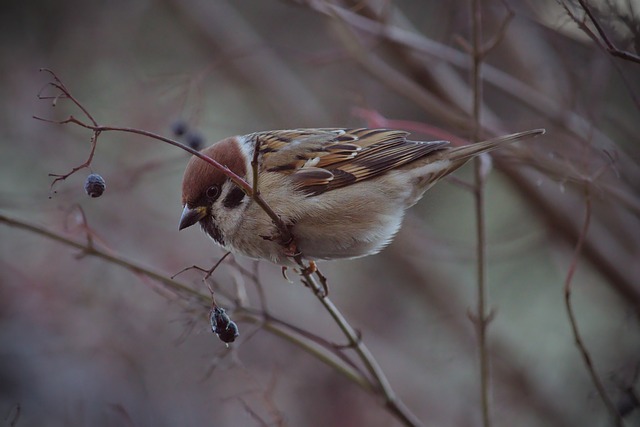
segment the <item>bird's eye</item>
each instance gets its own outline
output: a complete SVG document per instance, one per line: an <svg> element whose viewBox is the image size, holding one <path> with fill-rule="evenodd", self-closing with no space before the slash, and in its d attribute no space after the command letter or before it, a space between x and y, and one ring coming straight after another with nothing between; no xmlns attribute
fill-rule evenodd
<svg viewBox="0 0 640 427"><path fill-rule="evenodd" d="M220 187L217 185L216 185L209 187L206 191L206 195L208 199L215 200L219 196L220 192Z"/></svg>

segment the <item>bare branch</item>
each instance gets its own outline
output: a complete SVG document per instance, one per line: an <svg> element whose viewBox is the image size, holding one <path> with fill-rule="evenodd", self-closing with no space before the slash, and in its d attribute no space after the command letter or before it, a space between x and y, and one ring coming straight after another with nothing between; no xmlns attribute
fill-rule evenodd
<svg viewBox="0 0 640 427"><path fill-rule="evenodd" d="M52 174L56 179L52 182L52 187L57 182L65 179L82 169L90 166L94 155L98 137L102 132L113 131L132 133L144 136L164 142L177 147L203 160L223 173L247 194L252 197L255 201L271 219L280 233L279 240L287 247L294 240L290 229L259 194L253 194L253 188L241 177L236 174L227 167L189 146L168 138L144 130L132 128L99 125L88 111L70 92L52 70L43 69L53 76L54 81L49 84L61 91L62 96L57 96L56 99L61 98L70 99L87 117L91 123L87 123L72 116L62 121L54 121L34 116L35 119L56 124L75 124L93 131L92 145L89 157L84 163L72 169L69 173L61 175ZM47 96L40 99L49 99Z"/></svg>
<svg viewBox="0 0 640 427"><path fill-rule="evenodd" d="M625 60L640 64L640 56L617 48L609 38L588 4L585 0L577 0L593 24L600 37L600 41L591 31L587 29L586 25L580 25L573 15L570 15L588 35L599 45L601 40L604 45L605 50L613 56L621 58Z"/></svg>
<svg viewBox="0 0 640 427"><path fill-rule="evenodd" d="M585 239L590 226L592 210L591 203L591 196L589 192L589 187L586 187L585 196L585 215L583 224L566 277L564 285L564 296L565 304L575 342L583 359L585 366L598 393L605 405L615 423L615 425L619 427L623 426L623 420L615 405L609 397L595 368L589 352L581 337L571 302L571 295L572 281L582 250Z"/></svg>

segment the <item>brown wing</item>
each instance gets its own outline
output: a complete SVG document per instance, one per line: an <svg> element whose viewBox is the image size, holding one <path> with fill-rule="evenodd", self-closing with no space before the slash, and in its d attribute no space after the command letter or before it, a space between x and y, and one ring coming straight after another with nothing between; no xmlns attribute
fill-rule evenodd
<svg viewBox="0 0 640 427"><path fill-rule="evenodd" d="M273 172L279 172L291 175L300 190L315 195L374 177L418 159L448 144L446 141L421 142L407 141L408 132L384 129L303 129L263 132L252 135L260 139L261 169Z"/></svg>

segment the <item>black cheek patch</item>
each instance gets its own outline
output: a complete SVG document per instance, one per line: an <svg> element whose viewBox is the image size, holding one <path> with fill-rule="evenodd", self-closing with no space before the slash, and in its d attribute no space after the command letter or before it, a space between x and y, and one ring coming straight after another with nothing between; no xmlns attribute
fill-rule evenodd
<svg viewBox="0 0 640 427"><path fill-rule="evenodd" d="M244 192L240 187L235 186L226 196L223 201L223 205L225 208L232 209L238 207L241 203L245 196Z"/></svg>
<svg viewBox="0 0 640 427"><path fill-rule="evenodd" d="M223 246L225 245L224 235L211 216L208 215L200 221L200 225L207 235L208 235L212 238L218 243Z"/></svg>

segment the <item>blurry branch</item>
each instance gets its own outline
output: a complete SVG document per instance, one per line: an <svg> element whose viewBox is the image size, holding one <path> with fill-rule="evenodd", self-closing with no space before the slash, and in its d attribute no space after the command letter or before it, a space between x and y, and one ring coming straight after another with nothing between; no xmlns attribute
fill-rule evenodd
<svg viewBox="0 0 640 427"><path fill-rule="evenodd" d="M44 100L52 100L52 105L56 107L58 99L69 99L86 117L90 122L85 122L71 115L67 119L56 121L34 116L35 119L51 123L63 125L71 123L92 130L91 147L88 159L82 164L73 168L67 174L49 174L55 178L51 184L52 188L59 181L63 181L78 171L91 165L100 134L109 131L123 132L141 135L167 143L188 152L206 162L223 173L257 203L271 219L280 233L283 241L287 241L292 239L289 229L263 198L260 194L253 194L253 188L244 179L233 172L226 166L190 147L177 141L140 129L110 126L101 126L88 111L71 93L54 72L48 69L41 69L51 75L52 79L45 87L52 87L60 92L53 95L43 95L44 89L38 94L38 98Z"/></svg>
<svg viewBox="0 0 640 427"><path fill-rule="evenodd" d="M477 277L476 288L476 312L470 317L475 327L478 346L479 378L481 410L483 427L491 427L490 388L490 363L487 339L488 326L492 316L487 313L487 290L486 286L487 272L486 251L487 253L484 185L489 171L487 156L480 156L474 159L474 191L476 230L476 273ZM468 47L472 62L472 66L470 74L472 94L472 114L473 122L472 139L474 143L480 141L482 131L481 118L483 98L482 73L483 59L488 51L482 47L482 12L480 0L471 0L470 5L471 29L471 43Z"/></svg>
<svg viewBox="0 0 640 427"><path fill-rule="evenodd" d="M238 305L234 310L234 315L239 319L256 324L268 331L294 344L343 375L369 393L379 394L384 397L386 408L406 426L421 426L421 422L413 415L395 395L381 369L355 330L349 324L339 310L322 291L322 287L313 276L322 277L319 273L306 270L302 273L304 283L308 285L349 339L349 346L338 346L315 335L279 319L263 310ZM160 272L132 261L121 255L98 248L90 242L82 243L41 226L0 214L0 222L8 226L28 231L81 251L82 255L95 257L111 264L117 265L139 275L145 276L158 282L168 289L181 296L183 300L196 301L204 308L210 308L210 297L194 290L185 283L172 279ZM362 372L350 359L344 351L353 348L366 366L367 373Z"/></svg>
<svg viewBox="0 0 640 427"><path fill-rule="evenodd" d="M19 403L15 403L17 404L12 405L9 410L4 420L8 422L8 427L13 427L17 426L17 424L20 418L21 414L21 406Z"/></svg>
<svg viewBox="0 0 640 427"><path fill-rule="evenodd" d="M613 56L621 58L625 60L640 64L640 56L618 48L614 44L610 39L590 6L585 0L577 0L585 14L582 18L578 17L571 9L565 1L561 1L561 4L569 16L583 32L599 46ZM636 28L628 22L628 28L634 33L636 37L640 37L640 29ZM596 30L597 34L593 32L587 23L587 16ZM635 23L636 26L640 25L640 21ZM628 6L631 8L631 1Z"/></svg>
<svg viewBox="0 0 640 427"><path fill-rule="evenodd" d="M417 54L425 55L434 60L433 69L445 63L470 72L472 64L468 54L428 38L421 34L403 29L386 22L364 16L324 0L301 0L309 8L330 18L339 19L352 29L374 36ZM592 140L610 149L615 147L614 142L604 133L593 127L589 121L563 104L551 98L538 89L527 84L513 75L489 64L484 64L482 79L494 88L510 96L516 101L528 106L547 119L561 126L581 140ZM640 181L640 172L633 161L622 151L620 160L634 167L629 167L630 179ZM494 134L506 133L503 129L496 128L497 124L490 127ZM395 89L395 83L385 78L380 80ZM452 74L452 68L447 68L444 73L437 74L440 79L442 74L448 75ZM484 123L492 123L487 116L490 112L485 109ZM422 107L410 94L399 92ZM438 117L437 112L426 110ZM470 129L469 122L463 128ZM446 91L449 85L442 85ZM395 15L401 14L398 10Z"/></svg>
<svg viewBox="0 0 640 427"><path fill-rule="evenodd" d="M109 263L125 268L136 274L141 274L158 282L178 294L188 298L195 298L201 302L208 303L209 298L195 291L185 284L171 279L167 277L162 273L131 261L125 257L113 252L100 249L96 247L92 240L88 240L87 243L81 243L49 229L17 218L13 218L0 213L0 222L8 226L28 231L46 238L71 247L80 251L82 256L93 256L101 259Z"/></svg>
<svg viewBox="0 0 640 427"><path fill-rule="evenodd" d="M259 139L256 144L255 156L252 160L252 165L254 178L252 186L225 166L194 149L181 143L144 130L111 126L101 126L88 111L71 93L54 72L45 69L53 78L46 87L50 86L59 91L54 96L39 94L40 99L53 100L53 106L60 99L70 99L74 105L80 109L89 122L83 121L71 115L66 120L56 121L35 117L36 119L56 124L75 124L93 131L90 156L85 163L73 168L69 173L55 176L52 186L57 182L65 179L82 169L90 166L98 142L98 138L102 132L115 131L133 133L159 140L182 149L200 158L222 172L251 197L270 217L280 233L278 240L294 258L300 269L302 280L314 293L339 326L365 367L370 377L366 379L366 389L382 396L389 411L407 426L420 426L420 422L401 402L390 387L388 380L372 355L343 315L327 296L328 290L326 279L318 270L314 262L305 263L295 244L295 239L289 228L264 200L259 192L258 167ZM141 271L139 266L130 263L125 259L97 250L90 239L87 245L83 245L41 228L23 223L21 227L83 250L83 254L98 256L111 262L147 275L169 287L178 287L182 293L192 291L172 279L151 271ZM353 364L345 364L343 359L342 365L331 364L360 385L364 384L360 374L353 374ZM19 227L18 222L1 216L0 220ZM217 265L206 272L205 280L215 269ZM304 348L320 357L310 346ZM212 327L217 334L216 323L212 318ZM324 356L323 360L331 365L329 356ZM224 322L230 322L227 315Z"/></svg>
<svg viewBox="0 0 640 427"><path fill-rule="evenodd" d="M275 111L282 123L295 123L299 126L317 127L319 123L326 123L329 119L327 112L322 106L314 93L307 88L296 74L271 46L267 45L255 29L234 7L234 3L222 0L211 2L207 0L164 0L176 13L179 22L183 22L187 33L194 33L197 37L198 41L211 56L222 61L223 69L231 72L233 78L242 80L250 85L258 93L256 97L266 101L271 111ZM234 54L243 51L242 55Z"/></svg>
<svg viewBox="0 0 640 427"><path fill-rule="evenodd" d="M317 0L300 0L302 4L334 21L339 20L342 26L340 34L349 34L342 42L358 62L365 65L365 69L379 78L381 82L416 103L426 112L442 119L442 115L433 113L432 106L416 101L415 94L398 87L396 76L410 80L418 93L432 97L436 91L460 92L460 87L450 87L451 81L441 78L445 73L433 74L430 70L444 68L454 75L451 65L470 70L471 62L467 54L438 43L419 34L401 29L379 16L366 4L356 12L327 1ZM500 91L510 95L521 105L531 107L543 118L559 127L555 137L562 137L560 130L565 130L579 140L566 145L566 149L581 150L597 161L605 161L600 148L615 155L616 168L624 178L604 180L600 188L605 189L615 186L626 201L634 199L636 191L630 183L640 182L640 169L635 161L592 123L542 92L524 83L508 73L487 65L483 69L482 78ZM634 272L628 265L635 265L630 254L640 250L635 242L629 250L630 231L638 219L628 216L624 206L608 204L608 210L597 211L603 222L598 233L590 233L584 243L584 255L634 307L635 311L640 314L640 292ZM494 157L495 163L517 187L535 212L547 223L548 227L572 244L576 242L580 233L580 225L575 221L573 192L557 196L553 189L554 183L539 174L534 176L530 172L515 168L498 153ZM383 62L377 58L368 60L362 58L374 56L362 46L355 52L351 46L359 33L366 33L390 42L395 51L405 49L411 54L425 54L435 59L435 62L396 61L398 68L403 67L409 71L397 71L393 74L369 69ZM499 119L494 122L491 108L485 105L483 109L483 130L490 134L500 134L503 125ZM538 156L531 165L546 163L566 177L568 159L551 157L548 153L545 157ZM448 98L445 109L469 111L470 100ZM437 79L426 87L411 76L425 74ZM445 122L451 129L470 129L470 124L461 128L458 121ZM628 224L609 218L610 214L624 217ZM578 180L575 190L582 190L586 182ZM396 9L392 16L401 16L402 12ZM527 57L513 59L527 63ZM458 105L449 105L450 100L457 101Z"/></svg>
<svg viewBox="0 0 640 427"><path fill-rule="evenodd" d="M420 426L423 424L405 406L401 400L397 397L384 373L371 353L363 342L360 336L329 298L326 294L326 278L317 270L308 268L301 271L303 283L311 289L320 302L331 315L349 341L347 348L353 348L358 356L364 364L369 374L375 383L374 390L384 398L387 409L402 421L405 426ZM295 259L299 264L302 262L300 254Z"/></svg>
<svg viewBox="0 0 640 427"><path fill-rule="evenodd" d="M400 293L408 292L416 297L432 317L449 319L440 326L447 329L442 331L445 335L460 344L460 354L473 354L478 351L476 342L470 334L467 320L459 314L465 310L465 302L461 300L456 290L463 289L465 284L457 282L451 275L445 275L437 268L422 260L442 256L435 253L444 250L430 240L428 235L407 231L418 229L418 224L409 224L405 223L404 231L396 239L397 244L391 245L385 252L394 266L401 275L397 281ZM523 404L527 408L533 407L544 421L545 426L568 427L575 425L575 421L563 402L556 399L542 386L537 375L529 369L523 369L518 361L520 357L512 341L503 335L493 334L488 349L492 359L491 372L492 381L500 391L500 405L516 408ZM474 422L463 423L459 419L457 425L476 425L474 416ZM411 215L405 221L413 221ZM420 253L418 258L412 253Z"/></svg>
<svg viewBox="0 0 640 427"><path fill-rule="evenodd" d="M179 296L188 301L197 301L203 308L210 309L210 296L196 291L185 283L170 278L163 273L133 261L122 255L101 249L92 244L79 242L59 233L38 225L16 218L0 214L0 223L15 228L24 230L81 251L82 255L95 257L111 264L119 266L137 275L142 275L156 281ZM234 312L238 317L245 321L255 323L270 332L296 345L344 375L367 391L371 391L371 385L364 375L351 364L335 352L334 345L275 317L258 310L247 307L237 307Z"/></svg>
<svg viewBox="0 0 640 427"><path fill-rule="evenodd" d="M584 242L590 226L592 209L591 202L591 197L588 187L586 187L585 196L585 215L583 225L581 231L564 284L564 296L565 304L571 327L575 342L583 359L585 366L598 393L610 414L616 426L623 427L623 420L615 405L608 395L597 373L589 352L581 337L571 302L571 294L572 280L575 273Z"/></svg>
<svg viewBox="0 0 640 427"><path fill-rule="evenodd" d="M634 271L637 267L637 261L633 251L628 248L625 242L617 241L611 234L612 225L605 220L601 222L593 218L589 236L585 237L582 250L583 255L608 279L615 289L632 307L636 314L640 314L640 291L637 287L637 275ZM552 184L547 179L538 182L532 177L525 174L512 173L511 169L504 169L511 180L527 195L527 199L545 222L551 235L558 236L569 242L576 242L580 232L576 236L575 212L570 208L574 203L574 199L568 191L563 194L556 192L544 192L539 189L548 187ZM634 236L636 231L628 228L626 237Z"/></svg>
<svg viewBox="0 0 640 427"><path fill-rule="evenodd" d="M640 56L629 52L618 49L609 38L604 29L595 15L592 9L585 0L577 0L583 10L583 16L579 17L565 1L557 0L561 5L567 14L582 31L598 46L613 57L617 57L640 65ZM634 22L632 17L627 18L622 15L622 12L606 11L610 20L613 16L626 25L629 31L638 39L640 39L640 21ZM634 102L637 108L640 109L640 100L632 89L629 81L616 62L612 63L627 87L629 95ZM592 23L598 34L596 35L589 26L587 22L587 16ZM632 3L629 1L629 14L633 13ZM610 0L606 2L610 8L613 9L613 5ZM635 44L636 48L640 47L640 42L636 40Z"/></svg>
<svg viewBox="0 0 640 427"><path fill-rule="evenodd" d="M376 78L387 83L392 89L411 100L417 105L434 116L462 130L470 130L469 116L449 105L443 105L442 100L402 73L391 66L372 52L364 45L350 26L346 25L340 20L336 20L336 28L343 41L344 46L356 61L368 72Z"/></svg>

